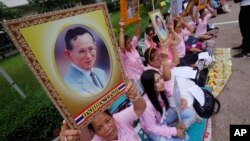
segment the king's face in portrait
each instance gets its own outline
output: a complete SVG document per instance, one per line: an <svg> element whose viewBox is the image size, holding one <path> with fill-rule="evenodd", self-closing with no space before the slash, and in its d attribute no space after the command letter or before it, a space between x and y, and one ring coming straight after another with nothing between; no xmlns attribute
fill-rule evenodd
<svg viewBox="0 0 250 141"><path fill-rule="evenodd" d="M93 66L94 66L96 59L96 48L97 48L92 36L88 33L84 33L86 34L78 35L75 39L71 39L70 42L69 46L73 47L72 48L71 50L67 49L65 51L65 55L70 62L71 62L80 68L90 71Z"/></svg>
<svg viewBox="0 0 250 141"><path fill-rule="evenodd" d="M85 96L89 96L98 94L103 90L107 83L107 77L105 72L103 69L97 68L95 67L98 47L97 46L94 38L92 34L87 30L81 27L76 27L72 29L70 29L66 32L65 39L66 48L64 51L64 55L66 58L71 64L70 68L66 75L65 74L64 80L74 91L80 94Z"/></svg>

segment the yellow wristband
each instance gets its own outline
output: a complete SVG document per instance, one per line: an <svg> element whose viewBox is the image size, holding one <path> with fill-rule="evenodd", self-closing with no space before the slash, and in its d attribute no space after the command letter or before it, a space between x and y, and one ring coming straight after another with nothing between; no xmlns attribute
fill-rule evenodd
<svg viewBox="0 0 250 141"><path fill-rule="evenodd" d="M169 65L168 61L163 61L162 64L164 66L169 66Z"/></svg>

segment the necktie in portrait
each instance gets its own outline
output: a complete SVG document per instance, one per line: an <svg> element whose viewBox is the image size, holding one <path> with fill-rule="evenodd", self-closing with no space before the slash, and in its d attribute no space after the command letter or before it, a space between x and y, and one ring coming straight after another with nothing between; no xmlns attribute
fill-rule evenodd
<svg viewBox="0 0 250 141"><path fill-rule="evenodd" d="M93 72L91 72L90 75L94 84L97 88L103 88L103 87L97 75Z"/></svg>

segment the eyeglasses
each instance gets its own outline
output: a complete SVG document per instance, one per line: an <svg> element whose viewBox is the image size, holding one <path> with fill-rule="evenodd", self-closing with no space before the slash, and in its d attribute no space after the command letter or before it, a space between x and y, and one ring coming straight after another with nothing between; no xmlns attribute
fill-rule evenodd
<svg viewBox="0 0 250 141"><path fill-rule="evenodd" d="M80 49L79 54L82 54L84 58L85 57L86 57L88 53L92 55L96 53L96 47L92 46L94 47L89 47L85 49Z"/></svg>
<svg viewBox="0 0 250 141"><path fill-rule="evenodd" d="M154 32L151 32L147 35L152 36L154 35Z"/></svg>
<svg viewBox="0 0 250 141"><path fill-rule="evenodd" d="M151 60L153 61L157 61L161 59L162 58L158 56L156 57L155 57Z"/></svg>

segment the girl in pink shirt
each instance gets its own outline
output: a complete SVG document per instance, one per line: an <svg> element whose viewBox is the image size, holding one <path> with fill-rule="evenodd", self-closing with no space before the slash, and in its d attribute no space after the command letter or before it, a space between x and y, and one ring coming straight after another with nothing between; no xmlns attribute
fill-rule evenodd
<svg viewBox="0 0 250 141"><path fill-rule="evenodd" d="M132 39L125 35L124 34L124 24L123 20L120 20L119 25L120 23L120 39L119 37L120 50L119 52L122 64L123 67L126 74L130 79L139 80L142 73L144 69L144 67L142 63L141 58L136 48L138 45L138 41L140 34L140 26L139 22L137 23L136 28L135 34L133 38Z"/></svg>
<svg viewBox="0 0 250 141"><path fill-rule="evenodd" d="M155 70L148 70L144 71L141 77L141 82L145 90L145 95L143 96L146 102L146 108L140 119L141 126L146 133L152 141L185 141L189 139L188 135L183 132L195 121L195 113L192 109L186 108L188 102L182 98L181 103L182 113L181 111L182 124L179 126L175 126L178 118L175 109L170 107L167 98L166 99L164 88L165 90L163 77Z"/></svg>
<svg viewBox="0 0 250 141"><path fill-rule="evenodd" d="M204 39L206 40L211 38L217 34L218 32L218 28L213 29L209 29L209 31L207 27L208 25L208 21L214 13L213 9L208 5L207 4L207 10L206 9L200 9L200 10L197 8L196 14L195 14L197 26L195 32L195 37ZM207 13L207 11L208 9L209 13Z"/></svg>
<svg viewBox="0 0 250 141"><path fill-rule="evenodd" d="M175 19L174 19L173 23L174 27L174 31L180 36L178 37L182 40L176 46L177 52L180 58L180 62L179 66L190 66L194 65L198 58L198 54L196 53L186 53L186 47L184 39L184 37L193 33L193 28L180 17L179 17ZM183 30L186 28L188 30Z"/></svg>
<svg viewBox="0 0 250 141"><path fill-rule="evenodd" d="M177 51L176 45L180 43L181 40L176 32L174 32L174 28L172 23L170 21L168 27L168 28L170 32L170 38L166 44L164 43L162 44L160 49L152 48L152 47L146 50L144 54L145 60L145 64L143 65L147 66L145 69L145 70L152 69L156 70L162 74L165 81L165 86L166 90L168 93L168 97L170 97L172 95L173 91L173 86L171 80L170 82L171 76L171 69L176 66L179 65L180 61Z"/></svg>
<svg viewBox="0 0 250 141"><path fill-rule="evenodd" d="M144 41L146 49L151 48L149 47L157 48L157 43L153 41L153 37L156 36L154 29L155 28L149 27L148 26L145 30L146 36L145 41Z"/></svg>
<svg viewBox="0 0 250 141"><path fill-rule="evenodd" d="M133 126L133 122L139 118L142 114L146 108L146 104L144 99L138 95L135 87L132 82L129 82L127 86L125 91L126 95L131 101L133 105L116 114L112 115L106 110L106 111L101 113L91 121L91 122L88 126L88 128L84 127L80 130L69 129L69 128L66 122L64 120L60 133L60 141L78 141L79 137L81 141L141 141L140 137L137 134Z"/></svg>

